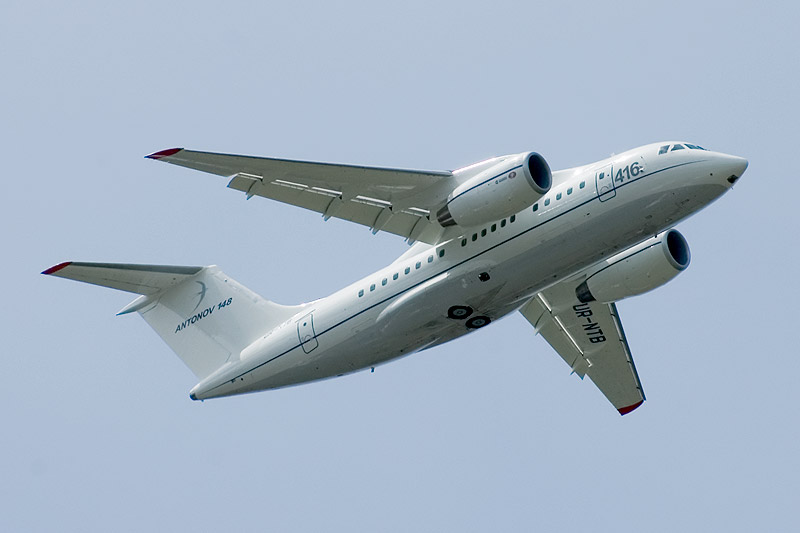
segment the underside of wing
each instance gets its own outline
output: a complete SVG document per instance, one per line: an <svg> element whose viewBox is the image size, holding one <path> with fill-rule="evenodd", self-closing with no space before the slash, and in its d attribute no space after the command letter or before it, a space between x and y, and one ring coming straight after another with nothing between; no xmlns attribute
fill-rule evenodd
<svg viewBox="0 0 800 533"><path fill-rule="evenodd" d="M369 227L373 232L384 231L403 236L410 242L419 241L435 244L443 231L441 226L431 219L431 213L447 196L453 187L452 171L424 171L301 161L204 152L181 149L171 149L152 154L146 157L230 178L228 187L244 192L248 197L261 196L318 212L326 219L333 217L351 221Z"/></svg>
<svg viewBox="0 0 800 533"><path fill-rule="evenodd" d="M559 354L575 373L582 378L587 375L621 414L625 415L638 407L646 400L615 304L594 302L582 304L575 295L575 283L565 281L540 293L520 309L522 314Z"/></svg>

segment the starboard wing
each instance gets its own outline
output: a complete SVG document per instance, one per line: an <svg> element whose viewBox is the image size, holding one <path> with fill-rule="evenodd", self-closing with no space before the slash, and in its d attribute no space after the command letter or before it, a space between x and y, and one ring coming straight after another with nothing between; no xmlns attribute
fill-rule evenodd
<svg viewBox="0 0 800 533"><path fill-rule="evenodd" d="M420 241L435 245L444 231L431 215L436 206L444 201L454 186L452 171L426 171L349 165L223 154L171 148L145 157L201 171L228 177L228 187L245 193L247 197L260 196L318 212L326 219L333 217L351 221L369 227L373 233L384 231L403 236L410 242Z"/></svg>

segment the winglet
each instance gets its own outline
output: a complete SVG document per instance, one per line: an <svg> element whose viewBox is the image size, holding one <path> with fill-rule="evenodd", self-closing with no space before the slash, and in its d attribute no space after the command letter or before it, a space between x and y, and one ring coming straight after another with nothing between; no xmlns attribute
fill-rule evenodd
<svg viewBox="0 0 800 533"><path fill-rule="evenodd" d="M619 407L618 412L623 416L633 411L643 404L644 400L639 401L639 402L629 406L620 408Z"/></svg>
<svg viewBox="0 0 800 533"><path fill-rule="evenodd" d="M47 269L40 273L46 275L51 275L60 270L66 267L72 263L73 262L69 261L67 262L63 262L59 264Z"/></svg>
<svg viewBox="0 0 800 533"><path fill-rule="evenodd" d="M163 150L146 156L144 157L156 160L166 157L171 156L183 150L183 148L175 148L171 149Z"/></svg>

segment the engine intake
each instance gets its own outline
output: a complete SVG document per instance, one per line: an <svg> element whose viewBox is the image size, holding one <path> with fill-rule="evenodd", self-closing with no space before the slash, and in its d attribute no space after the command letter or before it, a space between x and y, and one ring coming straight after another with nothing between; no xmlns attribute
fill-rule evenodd
<svg viewBox="0 0 800 533"><path fill-rule="evenodd" d="M576 289L576 296L580 302L585 303L596 301L607 303L618 301L631 296L639 295L661 286L672 279L689 266L690 260L690 250L684 237L677 230L671 229L610 258L604 262L582 283Z"/></svg>
<svg viewBox="0 0 800 533"><path fill-rule="evenodd" d="M528 207L549 191L552 184L552 173L545 159L537 152L528 152L508 158L462 183L451 193L445 206L437 211L437 220L444 227L456 225L467 227L480 225L512 215Z"/></svg>

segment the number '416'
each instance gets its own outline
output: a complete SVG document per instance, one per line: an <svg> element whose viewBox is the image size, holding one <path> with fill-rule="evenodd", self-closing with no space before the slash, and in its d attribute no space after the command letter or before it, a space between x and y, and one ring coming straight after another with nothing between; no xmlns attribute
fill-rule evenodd
<svg viewBox="0 0 800 533"><path fill-rule="evenodd" d="M615 182L621 183L639 175L643 170L642 166L637 162L630 163L631 164L619 169L615 176Z"/></svg>

